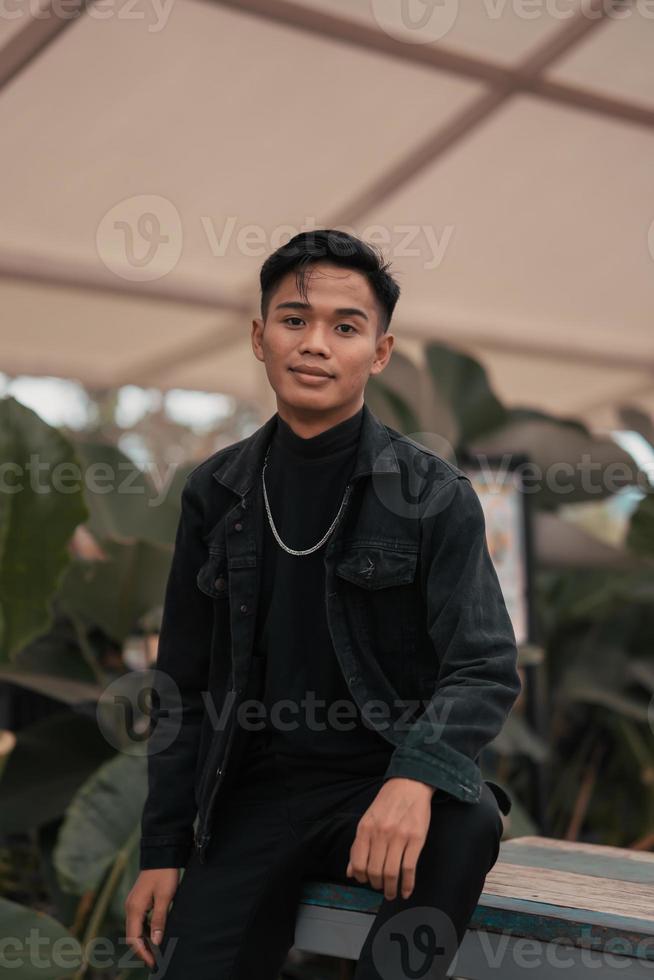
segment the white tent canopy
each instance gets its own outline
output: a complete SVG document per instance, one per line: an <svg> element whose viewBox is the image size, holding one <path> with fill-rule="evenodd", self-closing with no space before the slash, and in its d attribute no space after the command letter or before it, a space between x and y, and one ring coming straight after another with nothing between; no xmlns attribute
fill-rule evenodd
<svg viewBox="0 0 654 980"><path fill-rule="evenodd" d="M654 3L563 0L443 0L438 4L390 0L115 0L101 0L71 16L69 3L25 0L0 22L0 129L3 133L0 244L1 371L77 378L95 388L127 383L226 392L272 408L262 366L250 352L250 321L258 312L258 269L268 253L303 227L343 227L383 246L403 291L392 326L399 350L417 356L423 338L450 342L480 358L506 404L526 404L604 425L615 424L615 407L626 403L654 410Z"/></svg>

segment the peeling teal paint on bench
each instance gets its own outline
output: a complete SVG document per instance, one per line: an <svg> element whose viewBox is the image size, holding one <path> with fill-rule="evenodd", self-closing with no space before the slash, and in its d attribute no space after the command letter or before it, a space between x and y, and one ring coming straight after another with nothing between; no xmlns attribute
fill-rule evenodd
<svg viewBox="0 0 654 980"><path fill-rule="evenodd" d="M632 918L610 917L605 914L582 910L584 918L591 921L578 921L575 909L533 902L515 901L516 908L505 908L510 899L500 899L496 896L485 896L482 891L481 899L471 919L469 928L541 941L562 943L654 962L654 923ZM304 904L361 912L374 915L382 903L382 895L371 889L328 882L307 882L299 900ZM489 899L503 902L503 907L496 908L483 903Z"/></svg>
<svg viewBox="0 0 654 980"><path fill-rule="evenodd" d="M302 903L374 914L379 909L382 899L381 894L370 888L361 887L321 881L306 883L302 892L300 900Z"/></svg>
<svg viewBox="0 0 654 980"><path fill-rule="evenodd" d="M640 960L654 961L654 935L645 931L633 931L624 927L622 918L618 926L615 920L607 922L607 916L596 913L598 919L604 919L603 923L580 922L569 917L575 911L570 908L532 903L542 910L514 911L503 908L493 908L483 905L483 892L482 900L473 914L469 928L504 934L551 943L555 942L620 955L627 955ZM643 927L651 929L652 924L642 920L630 920L642 923Z"/></svg>
<svg viewBox="0 0 654 980"><path fill-rule="evenodd" d="M483 893L470 922L470 929L551 943L565 944L654 963L654 921L628 916ZM616 880L653 885L653 906L654 902L654 862L646 855L597 855L584 851L561 853L551 848L526 845L514 846L508 841L502 844L500 860L508 864L546 868ZM333 881L305 882L301 903L375 915L384 897L381 892L370 887Z"/></svg>
<svg viewBox="0 0 654 980"><path fill-rule="evenodd" d="M540 920L550 918L558 922L574 922L575 926L580 929L585 926L591 926L599 930L606 930L613 936L618 932L622 935L636 936L640 940L648 940L654 951L654 922L635 917L617 916L585 909L572 909L568 906L559 906L554 904L496 896L482 892L475 916L482 909L487 912L526 917L527 922L532 917Z"/></svg>

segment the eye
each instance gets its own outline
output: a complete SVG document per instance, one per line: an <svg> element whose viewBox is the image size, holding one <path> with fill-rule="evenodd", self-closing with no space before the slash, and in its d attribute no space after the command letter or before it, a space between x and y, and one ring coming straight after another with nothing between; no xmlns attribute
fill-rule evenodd
<svg viewBox="0 0 654 980"><path fill-rule="evenodd" d="M346 323L341 323L343 324L338 324L339 327L343 326L349 328L349 330L355 333L357 332L356 327L354 327L354 325Z"/></svg>
<svg viewBox="0 0 654 980"><path fill-rule="evenodd" d="M301 323L305 322L300 317L294 316L289 316L291 317L287 317L282 321L286 323L287 323L291 320L295 320L300 322Z"/></svg>

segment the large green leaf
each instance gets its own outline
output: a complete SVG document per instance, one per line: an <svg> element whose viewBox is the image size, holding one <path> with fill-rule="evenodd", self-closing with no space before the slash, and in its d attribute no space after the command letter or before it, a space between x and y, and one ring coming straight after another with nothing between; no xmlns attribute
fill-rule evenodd
<svg viewBox="0 0 654 980"><path fill-rule="evenodd" d="M415 432L420 427L417 417L408 401L394 390L391 386L378 379L373 378L368 386L366 399L373 411L381 417L385 418L388 411L392 414L393 427L404 433Z"/></svg>
<svg viewBox="0 0 654 980"><path fill-rule="evenodd" d="M98 699L102 691L102 687L98 684L54 676L48 673L36 672L29 668L14 668L0 666L0 681L10 682L39 693L63 703L73 705Z"/></svg>
<svg viewBox="0 0 654 980"><path fill-rule="evenodd" d="M62 891L53 862L53 851L57 842L61 821L57 820L44 825L37 830L34 836L39 855L39 872L44 887L47 891L51 913L60 921L70 925L74 922L80 905L79 897Z"/></svg>
<svg viewBox="0 0 654 980"><path fill-rule="evenodd" d="M113 909L119 916L122 912L125 898L138 873L137 857L141 814L147 792L146 757L120 753L97 769L77 792L67 811L53 855L61 887L65 891L81 895L90 890L95 890L120 850L127 847L131 858L127 862L124 878L114 894Z"/></svg>
<svg viewBox="0 0 654 980"><path fill-rule="evenodd" d="M438 343L428 343L425 348L426 361L434 386L447 403L456 421L457 427L456 442L459 447L467 446L476 438L503 425L507 419L507 412L493 391L484 368L477 360L462 352Z"/></svg>
<svg viewBox="0 0 654 980"><path fill-rule="evenodd" d="M40 826L62 816L72 797L79 787L100 764L115 755L115 750L102 735L95 720L95 710L91 718L70 712L57 713L22 729L17 734L16 744L6 764L0 784L0 833L16 833Z"/></svg>
<svg viewBox="0 0 654 980"><path fill-rule="evenodd" d="M51 618L51 598L70 559L67 544L76 526L85 520L87 515L79 472L79 463L72 445L62 434L47 424L35 413L11 397L0 398L0 461L6 466L5 483L17 488L15 492L5 490L0 496L0 660L13 659L24 644L48 628Z"/></svg>
<svg viewBox="0 0 654 980"><path fill-rule="evenodd" d="M582 424L570 419L559 419L520 409L513 409L504 426L476 439L469 449L476 454L501 455L526 454L533 465L527 484L529 499L541 507L553 508L577 501L600 500L615 493L623 487L636 484L641 474L639 466L627 452L609 437L593 436Z"/></svg>
<svg viewBox="0 0 654 980"><path fill-rule="evenodd" d="M0 664L0 681L7 681L64 703L72 705L97 700L102 689L98 681L98 673L80 652L78 639L70 621L56 609L54 622L50 630L30 642L17 653L14 663Z"/></svg>
<svg viewBox="0 0 654 980"><path fill-rule="evenodd" d="M430 376L421 362L395 350L382 374L371 377L366 388L366 401L375 413L388 424L405 434L414 438L434 451L448 458L453 456L458 431L457 423L446 397L431 382Z"/></svg>
<svg viewBox="0 0 654 980"><path fill-rule="evenodd" d="M143 541L165 546L173 542L179 513L180 482L192 466L176 467L173 480L163 489L114 445L87 441L78 441L75 448L81 461L84 474L85 499L90 511L88 526L95 539L104 541L109 539L126 544Z"/></svg>
<svg viewBox="0 0 654 980"><path fill-rule="evenodd" d="M642 500L632 515L626 539L627 547L636 553L645 557L654 558L654 488L642 499Z"/></svg>
<svg viewBox="0 0 654 980"><path fill-rule="evenodd" d="M638 433L654 448L654 418L650 415L634 405L625 404L617 408L617 414L624 429L633 431Z"/></svg>
<svg viewBox="0 0 654 980"><path fill-rule="evenodd" d="M594 436L578 419L552 416L529 407L506 408L493 390L484 367L475 358L442 344L432 343L425 346L425 356L434 386L447 403L458 428L453 440L458 450L467 450L475 455L505 457L508 465L513 456L526 456L536 472L529 470L528 494L531 500L540 507L552 508L575 501L599 500L626 486L635 485L644 474L629 453L608 437ZM433 422L426 418L423 423L427 429Z"/></svg>
<svg viewBox="0 0 654 980"><path fill-rule="evenodd" d="M0 897L0 936L12 939L2 947L3 972L17 980L60 980L74 974L82 962L82 944L59 922L47 915ZM35 938L39 945L35 947Z"/></svg>
<svg viewBox="0 0 654 980"><path fill-rule="evenodd" d="M107 561L76 561L70 565L64 577L58 597L64 610L79 617L87 623L98 626L118 643L122 642L143 615L162 603L173 550L172 542L165 546L139 540L129 544L120 544L115 541L103 540L100 545L107 556Z"/></svg>

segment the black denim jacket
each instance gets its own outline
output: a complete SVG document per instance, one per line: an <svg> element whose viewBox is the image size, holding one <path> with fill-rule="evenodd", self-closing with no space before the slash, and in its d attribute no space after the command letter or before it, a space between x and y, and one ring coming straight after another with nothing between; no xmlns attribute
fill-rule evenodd
<svg viewBox="0 0 654 980"><path fill-rule="evenodd" d="M481 794L480 752L500 731L520 691L515 636L487 546L482 505L469 479L459 468L385 424L365 404L356 461L339 522L325 546L326 612L334 649L356 705L394 747L384 778L405 777L423 781L463 801L477 803ZM275 424L274 414L253 435L217 452L195 468L185 482L173 558L166 589L153 692L152 731L148 741L148 791L141 822L140 868L185 866L195 843L201 861L210 840L212 819L239 723L237 712L246 696L254 636L262 549L259 488L263 458ZM488 781L504 814L512 803L500 787Z"/></svg>

